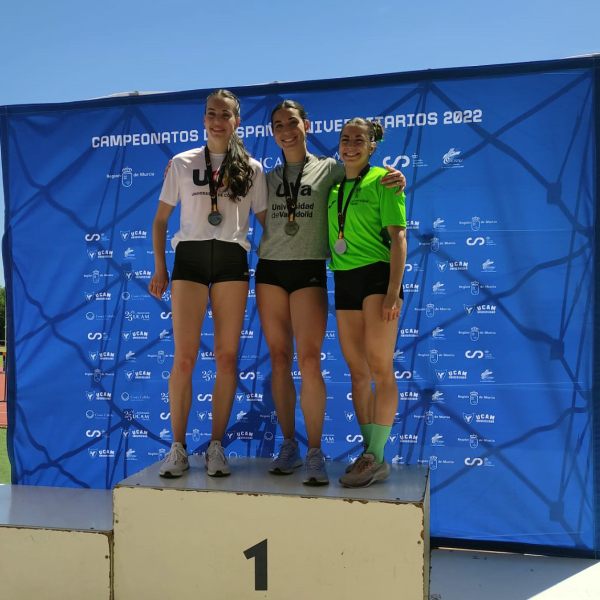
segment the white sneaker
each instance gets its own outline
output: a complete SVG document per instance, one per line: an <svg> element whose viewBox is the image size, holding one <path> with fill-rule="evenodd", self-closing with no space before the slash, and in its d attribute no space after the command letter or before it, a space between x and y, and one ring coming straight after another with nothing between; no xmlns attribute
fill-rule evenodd
<svg viewBox="0 0 600 600"><path fill-rule="evenodd" d="M189 467L188 453L181 442L173 442L170 450L164 459L161 467L159 471L160 476L168 478L173 478L180 477Z"/></svg>
<svg viewBox="0 0 600 600"><path fill-rule="evenodd" d="M205 454L207 472L209 476L214 477L225 476L230 475L231 472L221 442L217 440L212 440Z"/></svg>

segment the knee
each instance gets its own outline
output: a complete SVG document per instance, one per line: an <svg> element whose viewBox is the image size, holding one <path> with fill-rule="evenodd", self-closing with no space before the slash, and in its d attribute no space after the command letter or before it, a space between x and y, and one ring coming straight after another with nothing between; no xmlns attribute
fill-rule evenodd
<svg viewBox="0 0 600 600"><path fill-rule="evenodd" d="M291 369L293 356L289 353L291 352L281 349L272 349L270 352L270 358L272 371L277 372L283 372L281 371L289 372Z"/></svg>
<svg viewBox="0 0 600 600"><path fill-rule="evenodd" d="M391 357L386 359L376 356L369 356L367 360L369 367L371 378L375 384L388 382L391 381L395 381L394 375L393 362Z"/></svg>
<svg viewBox="0 0 600 600"><path fill-rule="evenodd" d="M176 355L174 361L173 366L173 370L180 373L191 377L196 363L196 357L189 355Z"/></svg>
<svg viewBox="0 0 600 600"><path fill-rule="evenodd" d="M321 359L320 352L312 352L304 355L298 354L298 366L303 376L309 375L308 376L321 373Z"/></svg>
<svg viewBox="0 0 600 600"><path fill-rule="evenodd" d="M372 381L370 372L363 369L354 369L350 368L351 380L352 386L358 389L368 386L370 387Z"/></svg>
<svg viewBox="0 0 600 600"><path fill-rule="evenodd" d="M217 350L215 353L215 357L216 367L217 373L225 374L237 372L237 365L238 357L236 352Z"/></svg>

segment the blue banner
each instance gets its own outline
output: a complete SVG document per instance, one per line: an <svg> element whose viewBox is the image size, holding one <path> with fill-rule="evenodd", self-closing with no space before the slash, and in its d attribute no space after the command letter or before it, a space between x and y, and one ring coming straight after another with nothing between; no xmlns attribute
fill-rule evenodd
<svg viewBox="0 0 600 600"><path fill-rule="evenodd" d="M403 284L405 296L394 357L400 404L385 456L394 464L429 465L432 484L431 534L438 537L554 546L584 551L598 549L594 487L598 456L593 444L593 336L595 185L595 71L591 60L572 61L239 88L243 118L238 134L267 171L282 162L269 123L271 108L288 96L305 105L311 124L309 151L336 157L339 133L345 120L358 116L381 120L387 133L372 162L399 168L407 175L408 258ZM151 230L166 163L174 154L205 144L202 118L207 90L53 105L3 107L1 123L6 208L4 251L9 323L9 441L15 484L106 488L163 457L171 444L168 383L173 353L169 291L159 303L146 290L154 268ZM252 280L239 352L239 384L224 445L229 456L273 456L282 440L270 391L270 362L260 326ZM354 460L360 452L362 440L352 407L349 371L339 349L331 284L330 314L321 363L329 395L322 447L331 460ZM214 364L210 306L194 377L193 404L187 433L188 449L202 454L210 439ZM261 226L252 223L250 265L254 269ZM297 409L298 438L305 442L302 413ZM178 212L171 218L168 239L177 231ZM295 361L293 377L299 383L300 375Z"/></svg>

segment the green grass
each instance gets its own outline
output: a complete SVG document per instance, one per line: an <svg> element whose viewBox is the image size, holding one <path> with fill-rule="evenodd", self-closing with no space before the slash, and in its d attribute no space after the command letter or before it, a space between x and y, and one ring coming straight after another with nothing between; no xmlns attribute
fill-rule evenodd
<svg viewBox="0 0 600 600"><path fill-rule="evenodd" d="M6 483L7 484L11 483L11 468L8 457L6 441L7 435L7 430L3 428L0 428L0 484Z"/></svg>

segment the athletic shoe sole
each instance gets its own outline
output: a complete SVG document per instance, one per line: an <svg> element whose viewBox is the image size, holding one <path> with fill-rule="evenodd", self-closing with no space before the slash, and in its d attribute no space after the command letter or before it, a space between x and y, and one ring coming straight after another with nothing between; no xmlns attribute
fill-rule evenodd
<svg viewBox="0 0 600 600"><path fill-rule="evenodd" d="M181 477L186 470L188 470L189 466L188 464L185 468L183 468L181 473L175 474L170 471L167 471L163 473L158 472L160 476L166 478L176 478Z"/></svg>

